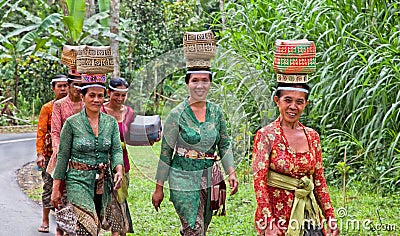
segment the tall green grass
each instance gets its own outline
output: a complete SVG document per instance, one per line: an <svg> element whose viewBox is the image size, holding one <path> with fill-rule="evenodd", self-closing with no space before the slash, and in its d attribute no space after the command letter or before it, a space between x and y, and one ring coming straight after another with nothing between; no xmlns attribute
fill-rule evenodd
<svg viewBox="0 0 400 236"><path fill-rule="evenodd" d="M228 3L226 7L227 21L226 30L219 35L219 44L247 62L251 62L258 75L253 78L261 82L252 81L257 90L250 86L231 85L231 89L243 98L240 104L252 118L249 126L252 133L267 120L271 120L274 114L270 109L266 109L267 100L271 99L275 77L272 65L273 57L273 44L276 39L300 39L305 38L315 41L317 48L317 72L312 75L310 83L312 87L311 102L303 117L303 122L320 132L324 149L324 158L328 179L339 184L342 176L337 163L342 162L346 151L347 164L354 173L348 176L350 184L355 179L364 181L366 188L392 192L398 192L400 188L400 80L400 48L399 44L400 32L400 2L379 0L371 1L361 0L349 1L345 0L331 1L266 1L258 0L246 1L242 0ZM239 74L249 75L249 70L243 68Z"/></svg>

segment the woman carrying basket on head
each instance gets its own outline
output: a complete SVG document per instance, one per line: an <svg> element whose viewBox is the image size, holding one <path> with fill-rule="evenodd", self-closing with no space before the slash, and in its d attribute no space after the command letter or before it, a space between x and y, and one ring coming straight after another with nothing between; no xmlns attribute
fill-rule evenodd
<svg viewBox="0 0 400 236"><path fill-rule="evenodd" d="M163 188L164 181L168 179L170 190L170 199L173 203L182 225L180 229L181 235L205 235L212 218L212 195L211 186L214 178L220 178L217 182L224 179L219 176L212 176L213 168L217 168L217 155L215 154L218 148L219 153L218 157L221 161L225 171L229 176L228 180L231 188L231 196L238 191L238 182L236 178L230 141L227 131L224 115L221 109L214 103L207 101L207 95L209 91L213 75L209 69L209 59L199 58L188 59L189 53L185 52L188 70L185 79L189 92L189 96L171 111L164 124L161 153L156 176L157 183L152 198L153 205L157 212L164 197ZM186 33L184 39L184 47L188 48L188 44L205 43L195 40L202 38L208 40L206 44L212 49L211 54L215 53L215 42L211 31L196 33ZM198 52L194 52L191 56L196 57Z"/></svg>
<svg viewBox="0 0 400 236"><path fill-rule="evenodd" d="M306 83L308 79L308 74L315 69L315 47L313 42L304 40L296 41L285 41L277 40L275 47L275 59L274 66L278 71L277 79L278 85L274 101L279 109L279 117L274 121L257 132L254 140L253 161L254 186L257 204L255 215L255 226L257 230L257 235L267 235L276 236L285 235L292 236L331 235L335 236L339 234L323 170L320 141L318 133L314 130L301 124L299 120L303 111L308 104L309 87ZM328 228L325 232L322 216L327 220Z"/></svg>

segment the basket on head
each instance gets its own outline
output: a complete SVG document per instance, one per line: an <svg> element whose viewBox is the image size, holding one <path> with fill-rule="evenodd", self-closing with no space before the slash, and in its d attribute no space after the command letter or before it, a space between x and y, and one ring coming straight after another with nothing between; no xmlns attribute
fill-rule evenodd
<svg viewBox="0 0 400 236"><path fill-rule="evenodd" d="M187 68L208 68L212 66L210 60L215 56L216 52L216 44L213 32L210 30L199 32L185 32L183 39L184 56L185 56Z"/></svg>
<svg viewBox="0 0 400 236"><path fill-rule="evenodd" d="M106 74L114 71L114 64L110 46L88 46L86 45L78 50L76 63L77 65L77 71L81 74Z"/></svg>
<svg viewBox="0 0 400 236"><path fill-rule="evenodd" d="M303 40L276 40L274 48L274 70L276 70L278 74L291 75L303 75L315 72L316 68L316 50L314 42L305 39Z"/></svg>
<svg viewBox="0 0 400 236"><path fill-rule="evenodd" d="M69 45L63 45L63 48L61 58L61 63L67 66L71 69L76 69L77 67L76 62L77 58L77 54L79 50L80 49L86 45L75 46Z"/></svg>

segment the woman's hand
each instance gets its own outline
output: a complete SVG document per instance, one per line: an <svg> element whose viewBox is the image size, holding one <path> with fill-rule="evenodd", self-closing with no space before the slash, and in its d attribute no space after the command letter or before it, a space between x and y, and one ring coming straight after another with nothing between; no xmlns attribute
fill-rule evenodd
<svg viewBox="0 0 400 236"><path fill-rule="evenodd" d="M117 165L115 168L116 172L114 176L114 190L118 190L121 187L123 175L122 169L122 165Z"/></svg>
<svg viewBox="0 0 400 236"><path fill-rule="evenodd" d="M159 142L161 139L162 138L161 131L158 131L158 136L156 140L151 142L150 143L151 147L155 142Z"/></svg>
<svg viewBox="0 0 400 236"><path fill-rule="evenodd" d="M154 141L156 142L160 141L162 137L161 131L158 131L158 136L156 140Z"/></svg>
<svg viewBox="0 0 400 236"><path fill-rule="evenodd" d="M56 208L58 209L61 204L62 206L61 197L62 197L61 188L60 188L62 180L58 179L54 179L53 181L53 185L51 197L51 205Z"/></svg>
<svg viewBox="0 0 400 236"><path fill-rule="evenodd" d="M152 203L156 211L158 212L159 208L160 210L160 205L163 200L164 196L163 189L163 183L161 181L157 181L156 188L152 196Z"/></svg>
<svg viewBox="0 0 400 236"><path fill-rule="evenodd" d="M230 173L228 179L229 184L231 189L231 191L230 195L234 195L238 190L238 181L236 177L236 173L237 172L233 171L231 172Z"/></svg>
<svg viewBox="0 0 400 236"><path fill-rule="evenodd" d="M337 220L333 218L330 218L328 221L327 226L328 224L327 236L338 236L340 233L340 231L337 224Z"/></svg>
<svg viewBox="0 0 400 236"><path fill-rule="evenodd" d="M45 159L43 155L42 154L38 154L38 157L37 162L36 162L38 167L43 170L45 166Z"/></svg>

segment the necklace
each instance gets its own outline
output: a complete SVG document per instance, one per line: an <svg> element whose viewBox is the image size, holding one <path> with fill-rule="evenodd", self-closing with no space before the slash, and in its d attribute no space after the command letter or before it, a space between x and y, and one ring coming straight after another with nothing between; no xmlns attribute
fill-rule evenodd
<svg viewBox="0 0 400 236"><path fill-rule="evenodd" d="M93 129L96 129L98 125L99 124L93 124L93 123L90 119L89 122Z"/></svg>

